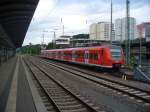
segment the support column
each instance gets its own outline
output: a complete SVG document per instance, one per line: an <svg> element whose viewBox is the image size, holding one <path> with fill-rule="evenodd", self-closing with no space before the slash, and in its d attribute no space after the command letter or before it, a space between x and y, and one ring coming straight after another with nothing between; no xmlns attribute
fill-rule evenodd
<svg viewBox="0 0 150 112"><path fill-rule="evenodd" d="M2 63L2 55L3 51L2 53L2 48L0 46L0 67Z"/></svg>
<svg viewBox="0 0 150 112"><path fill-rule="evenodd" d="M5 60L4 58L5 56L5 49L6 48L2 47L2 58L1 56L2 60L2 64Z"/></svg>
<svg viewBox="0 0 150 112"><path fill-rule="evenodd" d="M7 48L4 48L4 61L6 62L8 59L8 53Z"/></svg>

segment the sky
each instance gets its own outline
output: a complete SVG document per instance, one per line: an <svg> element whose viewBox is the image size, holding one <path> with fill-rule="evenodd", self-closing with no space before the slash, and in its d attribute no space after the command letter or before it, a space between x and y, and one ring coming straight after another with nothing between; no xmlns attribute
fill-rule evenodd
<svg viewBox="0 0 150 112"><path fill-rule="evenodd" d="M110 0L40 0L30 25L27 32L23 45L28 45L29 43L36 44L41 44L41 43L43 39L42 37L44 37L44 43L47 44L47 43L52 41L55 30L56 36L56 38L63 34L63 25L64 27L64 34L72 36L73 35L83 33L89 33L89 28L90 24L102 21L106 21L109 22L110 20ZM143 22L149 22L150 20L150 0L130 0L130 16L136 18L136 24L139 24ZM126 0L112 0L113 1L113 23L117 18L121 18L126 16Z"/></svg>

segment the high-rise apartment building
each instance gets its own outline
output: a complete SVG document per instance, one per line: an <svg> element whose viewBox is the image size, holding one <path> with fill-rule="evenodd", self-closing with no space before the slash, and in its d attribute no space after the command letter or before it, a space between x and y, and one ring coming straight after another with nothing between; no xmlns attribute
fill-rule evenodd
<svg viewBox="0 0 150 112"><path fill-rule="evenodd" d="M146 23L142 23L138 25L137 26L137 38L146 38L146 41L150 41L150 22L144 22Z"/></svg>
<svg viewBox="0 0 150 112"><path fill-rule="evenodd" d="M101 22L97 23L91 24L90 29L90 39L105 40L110 40L110 36L111 26L110 22ZM114 32L114 24L112 24L112 38L113 40L115 35Z"/></svg>
<svg viewBox="0 0 150 112"><path fill-rule="evenodd" d="M127 18L125 17L126 18L116 19L115 22L115 40L118 41L122 41L127 40ZM133 40L134 39L136 38L136 19L132 17L130 17L129 20L129 25L130 23L129 30L129 39Z"/></svg>

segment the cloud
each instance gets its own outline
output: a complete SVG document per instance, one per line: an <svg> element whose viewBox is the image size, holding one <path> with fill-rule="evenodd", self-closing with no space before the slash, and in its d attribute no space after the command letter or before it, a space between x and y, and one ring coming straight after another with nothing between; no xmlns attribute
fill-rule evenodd
<svg viewBox="0 0 150 112"><path fill-rule="evenodd" d="M137 17L137 24L141 23L142 22L146 22L150 21L150 14L149 16L150 8L149 6L150 4L147 4L141 7L135 8L137 9L132 9L131 12L131 16L135 17L136 19Z"/></svg>
<svg viewBox="0 0 150 112"><path fill-rule="evenodd" d="M35 44L37 44L41 43L41 37L43 33L44 29L50 33L45 33L45 42L47 43L52 40L53 36L53 34L51 31L55 30L53 29L59 29L55 32L57 37L61 35L62 35L62 26L64 23L65 30L65 34L70 35L81 33L88 33L89 31L89 25L95 22L104 21L110 21L110 0L40 0L40 2L37 9L35 14L34 15L34 19L31 23L27 34L23 45L25 45L31 42ZM131 16L136 18L137 19L137 23L140 23L145 21L149 21L150 17L149 13L150 11L149 4L150 6L150 1L148 0L142 0L138 1L136 0L132 0L130 3L131 10L130 13ZM126 4L125 6L126 0L113 0L113 21L118 18L121 18L126 16ZM63 23L61 23L61 22L61 17L63 21Z"/></svg>

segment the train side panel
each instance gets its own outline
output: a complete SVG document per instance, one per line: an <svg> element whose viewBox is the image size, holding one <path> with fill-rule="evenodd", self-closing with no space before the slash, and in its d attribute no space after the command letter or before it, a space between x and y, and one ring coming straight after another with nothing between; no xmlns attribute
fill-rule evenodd
<svg viewBox="0 0 150 112"><path fill-rule="evenodd" d="M122 50L121 47L115 46L101 46L99 47L95 47L79 48L65 49L47 50L42 50L41 53L41 57L46 57L52 59L67 61L72 62L83 64L102 67L106 68L121 67L124 63L124 55Z"/></svg>

